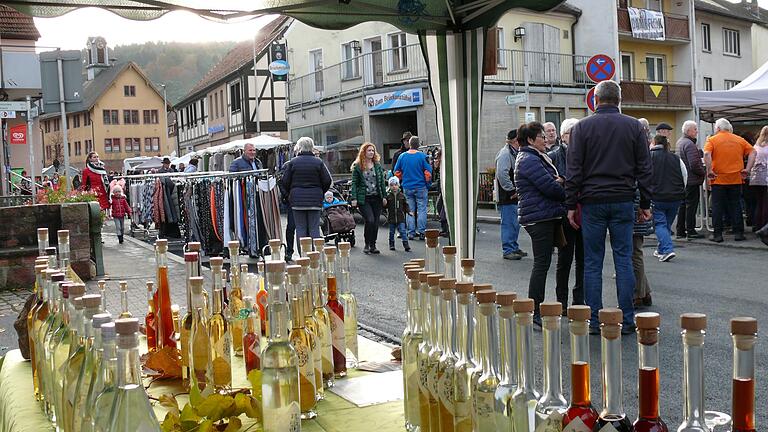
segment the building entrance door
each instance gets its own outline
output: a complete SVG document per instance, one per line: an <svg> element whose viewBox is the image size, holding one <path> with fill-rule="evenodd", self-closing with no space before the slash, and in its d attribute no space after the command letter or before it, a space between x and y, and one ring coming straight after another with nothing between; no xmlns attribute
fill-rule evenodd
<svg viewBox="0 0 768 432"><path fill-rule="evenodd" d="M365 86L379 86L383 84L383 71L382 48L381 37L377 37L375 38L367 39L364 41L365 75Z"/></svg>

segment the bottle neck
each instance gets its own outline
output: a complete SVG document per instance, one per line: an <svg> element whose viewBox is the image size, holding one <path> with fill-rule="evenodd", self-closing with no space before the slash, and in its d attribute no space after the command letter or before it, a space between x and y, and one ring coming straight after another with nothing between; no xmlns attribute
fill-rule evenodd
<svg viewBox="0 0 768 432"><path fill-rule="evenodd" d="M351 281L350 264L349 255L346 255L346 253L342 253L339 258L339 262L338 269L340 273L341 279L341 288L340 290L341 294L347 294L351 293Z"/></svg>
<svg viewBox="0 0 768 432"><path fill-rule="evenodd" d="M443 270L444 278L449 279L456 279L456 262L455 255L443 255L443 265L444 269Z"/></svg>
<svg viewBox="0 0 768 432"><path fill-rule="evenodd" d="M458 360L464 362L469 362L471 357L467 342L468 325L467 320L467 312L468 304L471 300L469 294L458 294L457 306L456 327L457 355Z"/></svg>
<svg viewBox="0 0 768 432"><path fill-rule="evenodd" d="M118 335L118 339L130 339L129 343L120 343L121 347L117 351L117 385L122 388L126 386L137 385L141 385L141 376L140 355L138 345L138 339L136 334L129 336Z"/></svg>
<svg viewBox="0 0 768 432"><path fill-rule="evenodd" d="M186 289L187 305L189 309L191 306L191 288L190 277L197 276L194 274L197 267L197 263L193 261L186 261L185 263L186 279L185 277L186 285Z"/></svg>
<svg viewBox="0 0 768 432"><path fill-rule="evenodd" d="M498 325L498 317L496 311L496 307L495 303L484 303L478 305L479 315L481 321L477 323L481 326L482 335L481 338L483 342L481 347L482 355L483 370L492 375L498 376L498 356L499 352Z"/></svg>
<svg viewBox="0 0 768 432"><path fill-rule="evenodd" d="M286 299L286 291L285 278L283 273L275 272L267 272L267 284L266 288L268 292L268 304L279 302L285 303Z"/></svg>
<svg viewBox="0 0 768 432"><path fill-rule="evenodd" d="M529 312L523 312L515 314L518 354L518 364L520 365L519 374L518 387L524 391L529 392L534 392L534 387L535 367L533 355L533 334L532 323L533 313Z"/></svg>
<svg viewBox="0 0 768 432"><path fill-rule="evenodd" d="M515 328L514 312L512 306L501 306L499 310L500 322L500 333L501 339L500 343L501 365L499 369L501 384L516 386L518 378L517 355L517 338Z"/></svg>
<svg viewBox="0 0 768 432"><path fill-rule="evenodd" d="M102 366L104 385L107 386L115 384L115 378L117 374L117 351L115 339L113 339L103 344L102 361Z"/></svg>
<svg viewBox="0 0 768 432"><path fill-rule="evenodd" d="M288 327L287 322L287 311L285 302L282 301L278 302L270 303L270 336L269 338L270 342L280 342L288 340L285 331Z"/></svg>
<svg viewBox="0 0 768 432"><path fill-rule="evenodd" d="M120 294L121 304L121 312L125 314L126 313L128 313L128 307L129 309L128 300L128 294L127 290L121 290Z"/></svg>
<svg viewBox="0 0 768 432"><path fill-rule="evenodd" d="M293 297L291 300L291 317L292 315L291 323L292 329L297 330L304 329L304 318L303 303L301 299L297 297Z"/></svg>
<svg viewBox="0 0 768 432"><path fill-rule="evenodd" d="M223 310L224 302L223 293L222 288L218 287L213 290L213 314L223 315ZM239 315L239 311L235 311L235 316Z"/></svg>
<svg viewBox="0 0 768 432"><path fill-rule="evenodd" d="M755 393L755 353L754 346L757 339L756 335L732 335L733 343L733 377L732 392L733 431L751 431L756 430L755 425L755 413L754 409Z"/></svg>
<svg viewBox="0 0 768 432"><path fill-rule="evenodd" d="M427 246L425 256L425 271L432 272L436 274L440 274L440 256L439 251L437 247L431 247Z"/></svg>
<svg viewBox="0 0 768 432"><path fill-rule="evenodd" d="M474 282L474 268L468 267L463 267L462 270L462 276L461 281L468 282Z"/></svg>
<svg viewBox="0 0 768 432"><path fill-rule="evenodd" d="M420 291L418 288L418 281L413 281L412 284L415 284L416 288L410 287L408 288L409 298L409 303L411 307L410 317L411 319L411 330L412 334L421 336L423 335L422 322L422 317L421 317L423 309L421 304Z"/></svg>
<svg viewBox="0 0 768 432"><path fill-rule="evenodd" d="M601 418L607 415L624 416L622 393L623 392L621 347L620 325L609 325L603 324L601 331L602 333L601 342L603 398L603 410L601 413Z"/></svg>
<svg viewBox="0 0 768 432"><path fill-rule="evenodd" d="M440 304L439 295L439 289L435 287L430 287L429 301L430 303L430 312L429 316L433 318L430 321L430 333L433 349L441 350L443 346L441 326L443 324L441 318L439 311L440 311L439 302Z"/></svg>
<svg viewBox="0 0 768 432"><path fill-rule="evenodd" d="M571 380L572 386L571 405L582 406L587 406L591 405L590 370L589 335L588 333L589 321L575 321L571 320L569 325L570 333L571 359Z"/></svg>
<svg viewBox="0 0 768 432"><path fill-rule="evenodd" d="M159 250L156 254L156 264L158 268L168 267L167 266L167 253L165 252L159 252Z"/></svg>
<svg viewBox="0 0 768 432"><path fill-rule="evenodd" d="M456 325L455 300L455 296L451 290L450 294L450 298L443 297L440 305L440 309L442 337L442 348L443 352L448 353L455 358L456 349L455 330Z"/></svg>
<svg viewBox="0 0 768 432"><path fill-rule="evenodd" d="M704 426L704 373L703 368L704 364L703 360L704 356L704 333L700 331L689 331L687 330L682 332L684 351L684 380L683 384L684 398L684 415L687 422L697 422Z"/></svg>
<svg viewBox="0 0 768 432"><path fill-rule="evenodd" d="M658 401L659 393L659 357L658 342L646 339L644 342L643 337L651 337L653 332L658 338L658 330L638 330L639 382L639 401L640 399L639 414L639 418L655 419L659 417L659 405Z"/></svg>
<svg viewBox="0 0 768 432"><path fill-rule="evenodd" d="M562 380L561 347L561 332L560 328L561 318L558 316L545 316L542 321L544 348L543 354L544 360L544 396L554 399L558 399L562 398Z"/></svg>

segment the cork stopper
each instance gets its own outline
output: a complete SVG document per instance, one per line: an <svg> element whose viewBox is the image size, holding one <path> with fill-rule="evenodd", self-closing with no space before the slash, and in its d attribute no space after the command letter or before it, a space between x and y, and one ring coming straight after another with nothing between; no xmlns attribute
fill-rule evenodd
<svg viewBox="0 0 768 432"><path fill-rule="evenodd" d="M434 273L432 272L426 271L423 271L419 272L419 281L422 283L427 283L428 281L428 277Z"/></svg>
<svg viewBox="0 0 768 432"><path fill-rule="evenodd" d="M603 308L598 313L599 320L601 324L612 325L616 325L621 324L623 319L623 315L621 310L616 308Z"/></svg>
<svg viewBox="0 0 768 432"><path fill-rule="evenodd" d="M320 252L316 251L310 251L312 252L307 252L307 256L310 260L311 262L316 263L314 262L319 262L321 256Z"/></svg>
<svg viewBox="0 0 768 432"><path fill-rule="evenodd" d="M71 285L71 283L67 283L61 282L59 284L59 289L64 299L68 299L69 297L69 289Z"/></svg>
<svg viewBox="0 0 768 432"><path fill-rule="evenodd" d="M457 250L456 246L444 246L442 251L443 255L456 255L457 251Z"/></svg>
<svg viewBox="0 0 768 432"><path fill-rule="evenodd" d="M491 284L487 284L483 283L485 284L475 284L473 289L475 294L479 291L484 290L492 290L493 288Z"/></svg>
<svg viewBox="0 0 768 432"><path fill-rule="evenodd" d="M45 252L47 256L53 256L57 255L57 251L56 247L51 247L53 246L45 248Z"/></svg>
<svg viewBox="0 0 768 432"><path fill-rule="evenodd" d="M437 248L439 245L439 239L435 238L426 238L426 244L428 248Z"/></svg>
<svg viewBox="0 0 768 432"><path fill-rule="evenodd" d="M48 228L38 228L37 231L37 235L38 239L43 240L47 240L49 237L49 232Z"/></svg>
<svg viewBox="0 0 768 432"><path fill-rule="evenodd" d="M452 278L441 278L438 283L441 290L455 290L456 279Z"/></svg>
<svg viewBox="0 0 768 432"><path fill-rule="evenodd" d="M130 335L134 334L138 332L139 326L138 319L134 318L125 318L121 319L114 320L115 329L117 334L122 335Z"/></svg>
<svg viewBox="0 0 768 432"><path fill-rule="evenodd" d="M223 257L211 257L209 261L211 267L223 267Z"/></svg>
<svg viewBox="0 0 768 432"><path fill-rule="evenodd" d="M259 274L263 274L264 272L265 267L265 263L262 261L258 261L257 264L257 270Z"/></svg>
<svg viewBox="0 0 768 432"><path fill-rule="evenodd" d="M311 237L301 237L299 240L299 244L302 250L308 253L312 250L313 245L313 241Z"/></svg>
<svg viewBox="0 0 768 432"><path fill-rule="evenodd" d="M298 258L295 260L296 264L302 267L309 267L311 262L310 258L306 257L300 257L302 258Z"/></svg>
<svg viewBox="0 0 768 432"><path fill-rule="evenodd" d="M496 303L500 306L512 306L514 302L517 298L517 293L513 292L501 292L496 294Z"/></svg>
<svg viewBox="0 0 768 432"><path fill-rule="evenodd" d="M757 334L758 328L758 324L756 319L751 317L736 317L731 319L731 334L736 335L753 335Z"/></svg>
<svg viewBox="0 0 768 432"><path fill-rule="evenodd" d="M168 248L168 244L167 239L157 239L155 243L156 248L159 253L166 253Z"/></svg>
<svg viewBox="0 0 768 432"><path fill-rule="evenodd" d="M544 302L540 304L540 312L542 317L552 317L561 316L563 310L561 302Z"/></svg>
<svg viewBox="0 0 768 432"><path fill-rule="evenodd" d="M422 258L415 258L410 260L411 263L417 264L423 267L424 266L426 265L426 260Z"/></svg>
<svg viewBox="0 0 768 432"><path fill-rule="evenodd" d="M101 303L101 294L90 294L82 296L83 302L84 307L90 309L96 308L100 307Z"/></svg>
<svg viewBox="0 0 768 432"><path fill-rule="evenodd" d="M299 265L288 265L286 268L288 275L300 275L303 268Z"/></svg>
<svg viewBox="0 0 768 432"><path fill-rule="evenodd" d="M653 312L645 312L643 313L639 313L635 316L635 320L637 329L637 335L639 343L646 345L655 345L659 340L660 314Z"/></svg>
<svg viewBox="0 0 768 432"><path fill-rule="evenodd" d="M201 295L203 286L204 278L202 277L197 276L195 277L190 277L189 280L191 290L193 294L197 295Z"/></svg>
<svg viewBox="0 0 768 432"><path fill-rule="evenodd" d="M272 273L282 273L286 271L286 265L285 261L279 260L275 260L271 261L266 262L266 271Z"/></svg>
<svg viewBox="0 0 768 432"><path fill-rule="evenodd" d="M685 330L696 331L702 331L706 329L707 323L707 318L705 314L695 313L685 313L680 316L680 323L681 327Z"/></svg>
<svg viewBox="0 0 768 432"><path fill-rule="evenodd" d="M268 242L270 249L273 255L278 250L279 250L282 245L282 240L278 239L270 239Z"/></svg>
<svg viewBox="0 0 768 432"><path fill-rule="evenodd" d="M97 283L98 286L100 290L104 290L106 286L106 281L104 280L99 280Z"/></svg>
<svg viewBox="0 0 768 432"><path fill-rule="evenodd" d="M116 336L115 326L114 322L110 321L110 322L105 323L100 326L102 341L105 342L114 340Z"/></svg>
<svg viewBox="0 0 768 432"><path fill-rule="evenodd" d="M187 249L188 251L197 253L201 251L201 243L199 242L191 242L187 243Z"/></svg>
<svg viewBox="0 0 768 432"><path fill-rule="evenodd" d="M59 244L64 243L68 243L69 241L69 230L58 230L57 233L58 240Z"/></svg>
<svg viewBox="0 0 768 432"><path fill-rule="evenodd" d="M154 282L152 281L146 281L146 285L147 291L152 292L154 291Z"/></svg>
<svg viewBox="0 0 768 432"><path fill-rule="evenodd" d="M43 264L39 265L36 265L35 268L35 273L37 274L41 274L42 276L43 272L47 269L47 264Z"/></svg>
<svg viewBox="0 0 768 432"><path fill-rule="evenodd" d="M66 276L64 273L55 273L51 275L50 276L50 280L53 282L60 282L65 280Z"/></svg>
<svg viewBox="0 0 768 432"><path fill-rule="evenodd" d="M474 284L471 282L467 282L461 281L463 282L456 282L455 287L457 294L470 294L474 292L473 287L474 289Z"/></svg>
<svg viewBox="0 0 768 432"><path fill-rule="evenodd" d="M118 282L119 289L122 291L127 291L127 281L122 280Z"/></svg>
<svg viewBox="0 0 768 432"><path fill-rule="evenodd" d="M227 243L227 248L231 250L234 250L239 251L240 244L238 240L232 240Z"/></svg>
<svg viewBox="0 0 768 432"><path fill-rule="evenodd" d="M337 245L339 251L347 251L347 252L351 250L351 244L348 242L339 242Z"/></svg>
<svg viewBox="0 0 768 432"><path fill-rule="evenodd" d="M93 315L92 322L92 327L95 329L100 329L102 325L112 321L112 317L111 314L107 313L101 313Z"/></svg>
<svg viewBox="0 0 768 432"><path fill-rule="evenodd" d="M248 273L249 267L248 269L248 264L240 264L240 272L241 274L245 274Z"/></svg>
<svg viewBox="0 0 768 432"><path fill-rule="evenodd" d="M425 237L428 239L435 239L439 238L439 233L441 232L437 229L427 229L425 232Z"/></svg>
<svg viewBox="0 0 768 432"><path fill-rule="evenodd" d="M534 310L534 300L529 298L521 298L513 300L513 309L515 313L532 313Z"/></svg>
<svg viewBox="0 0 768 432"><path fill-rule="evenodd" d="M187 262L197 262L198 260L198 253L194 252L188 252L184 253L184 261Z"/></svg>
<svg viewBox="0 0 768 432"><path fill-rule="evenodd" d="M467 269L476 267L475 266L475 260L470 258L464 258L466 259L461 259L460 264L461 267Z"/></svg>
<svg viewBox="0 0 768 432"><path fill-rule="evenodd" d="M478 292L477 291L476 295L478 303L483 304L490 303L494 303L496 300L496 291L492 290L482 290Z"/></svg>
<svg viewBox="0 0 768 432"><path fill-rule="evenodd" d="M81 297L85 292L85 285L80 283L72 283L69 289L69 294L71 298Z"/></svg>
<svg viewBox="0 0 768 432"><path fill-rule="evenodd" d="M569 320L578 321L587 321L591 319L591 307L584 305L574 305L569 307L567 312Z"/></svg>
<svg viewBox="0 0 768 432"><path fill-rule="evenodd" d="M75 308L78 309L83 309L83 303L82 298L81 296L75 297L74 298L71 291L72 287L70 285L70 301Z"/></svg>
<svg viewBox="0 0 768 432"><path fill-rule="evenodd" d="M325 256L335 256L336 254L336 247L334 246L328 246L323 248L323 252L327 255Z"/></svg>
<svg viewBox="0 0 768 432"><path fill-rule="evenodd" d="M417 268L415 269L410 269L406 271L406 276L411 280L416 280L419 278L419 274L421 270Z"/></svg>
<svg viewBox="0 0 768 432"><path fill-rule="evenodd" d="M325 245L325 239L323 238L313 238L312 242L316 251L322 251Z"/></svg>
<svg viewBox="0 0 768 432"><path fill-rule="evenodd" d="M444 278L444 274L433 274L435 273L431 274L427 277L427 284L431 287L438 287L440 279Z"/></svg>

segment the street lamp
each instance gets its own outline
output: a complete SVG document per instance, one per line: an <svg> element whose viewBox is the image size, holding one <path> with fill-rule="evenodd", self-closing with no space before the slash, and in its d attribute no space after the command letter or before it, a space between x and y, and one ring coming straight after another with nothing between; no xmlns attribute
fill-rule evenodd
<svg viewBox="0 0 768 432"><path fill-rule="evenodd" d="M514 41L517 42L519 38L520 39L524 38L526 34L526 29L523 27L518 27L514 29Z"/></svg>

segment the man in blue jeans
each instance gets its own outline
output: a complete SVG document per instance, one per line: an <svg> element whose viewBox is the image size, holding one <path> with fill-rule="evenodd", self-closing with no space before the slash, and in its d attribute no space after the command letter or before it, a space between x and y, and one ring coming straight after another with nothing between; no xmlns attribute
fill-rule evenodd
<svg viewBox="0 0 768 432"><path fill-rule="evenodd" d="M506 143L500 150L496 157L496 169L495 178L498 194L497 203L501 218L501 227L500 225L503 258L509 260L518 260L528 255L519 248L518 241L520 226L518 218L518 198L514 178L515 161L517 157L519 146L517 139L517 130L512 129L507 135Z"/></svg>
<svg viewBox="0 0 768 432"><path fill-rule="evenodd" d="M602 81L595 87L596 114L580 121L573 127L567 158L566 201L569 222L576 229L581 228L584 248L584 280L585 300L592 310L592 327L589 333L598 334L598 311L603 308L602 295L602 281L606 231L610 233L610 240L615 268L618 302L623 314L623 335L635 332L633 298L635 283L632 264L633 226L634 218L651 219L650 200L652 196L652 170L647 137L637 119L621 114L618 108L621 98L621 89L615 81ZM641 191L640 210L636 216L633 209L633 199L636 186ZM581 221L577 218L577 204L581 204Z"/></svg>
<svg viewBox="0 0 768 432"><path fill-rule="evenodd" d="M425 154L419 151L420 141L418 136L412 136L409 141L410 150L400 155L392 171L400 180L410 210L416 209L416 219L410 213L407 217L408 239L412 241L417 235L420 240L424 240L427 223L427 192L432 176L432 168Z"/></svg>

